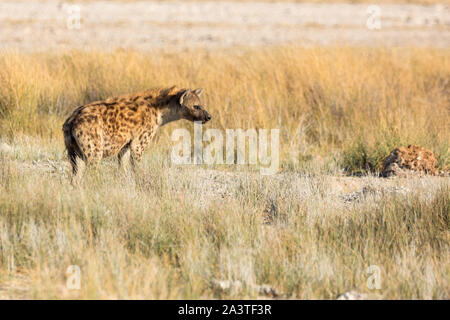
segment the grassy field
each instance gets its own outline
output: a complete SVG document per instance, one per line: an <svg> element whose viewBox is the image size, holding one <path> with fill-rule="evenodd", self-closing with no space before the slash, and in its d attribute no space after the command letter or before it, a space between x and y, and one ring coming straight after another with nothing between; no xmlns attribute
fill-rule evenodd
<svg viewBox="0 0 450 320"><path fill-rule="evenodd" d="M32 53L3 52L0 56L0 271L0 297L63 298L258 298L253 285L269 284L284 298L331 299L348 290L357 290L379 298L448 299L450 266L449 233L450 192L448 178L431 177L387 180L376 177L382 160L391 149L400 145L418 144L435 151L441 170L449 166L450 51L437 49L301 48L282 47L267 49L160 51L141 53L132 51ZM119 172L114 161L107 161L96 171L88 169L80 186L70 185L61 129L63 121L77 105L123 93L173 84L183 87L205 87L204 98L214 119L207 126L213 128L280 128L281 167L278 175L263 177L252 167L213 167L172 166L170 162L171 132L178 127L193 128L189 122L177 122L164 127L138 169L136 177ZM80 266L81 290L69 290L66 286L68 265ZM381 269L381 289L368 290L366 269L373 264ZM237 290L221 291L213 285L215 280L239 280L244 285ZM348 202L341 197L364 187L377 191ZM362 173L360 178L347 176Z"/></svg>
<svg viewBox="0 0 450 320"><path fill-rule="evenodd" d="M44 137L56 143L61 143L61 124L76 106L92 101L157 86L204 87L206 104L213 117L210 126L217 129L232 128L279 128L283 167L301 165L319 155L325 162L337 160L341 167L352 173L379 170L383 158L397 145L418 144L430 149L437 155L441 169L450 165L449 149L450 57L449 50L416 49L313 48L309 49L275 48L271 49L244 49L234 53L229 49L213 51L192 50L181 53L159 51L147 54L130 51L117 51L112 53L90 52L45 53L27 54L7 53L0 55L0 132L3 138L12 140L19 134ZM176 123L164 129L159 137L160 144L169 146L171 130L181 124ZM294 164L289 155L293 152L299 153Z"/></svg>

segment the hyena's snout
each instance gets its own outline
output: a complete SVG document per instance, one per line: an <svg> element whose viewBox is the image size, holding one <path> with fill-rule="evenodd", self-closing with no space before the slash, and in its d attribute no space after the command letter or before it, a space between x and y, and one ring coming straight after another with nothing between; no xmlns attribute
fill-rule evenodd
<svg viewBox="0 0 450 320"><path fill-rule="evenodd" d="M205 123L211 120L212 117L211 116L205 109L204 112L202 122Z"/></svg>

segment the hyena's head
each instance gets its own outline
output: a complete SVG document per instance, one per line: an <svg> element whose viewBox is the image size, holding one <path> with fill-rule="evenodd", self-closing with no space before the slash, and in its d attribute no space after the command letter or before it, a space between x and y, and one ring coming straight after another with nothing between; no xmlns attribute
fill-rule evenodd
<svg viewBox="0 0 450 320"><path fill-rule="evenodd" d="M199 88L194 90L188 89L185 90L180 93L178 101L179 105L179 109L180 117L192 121L202 121L202 123L206 123L207 121L212 120L210 114L206 111L205 106L202 102L200 98L203 89Z"/></svg>

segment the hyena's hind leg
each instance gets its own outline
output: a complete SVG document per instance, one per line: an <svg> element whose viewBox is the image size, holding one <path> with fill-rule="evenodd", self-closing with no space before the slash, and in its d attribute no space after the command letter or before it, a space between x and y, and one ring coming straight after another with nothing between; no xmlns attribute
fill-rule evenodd
<svg viewBox="0 0 450 320"><path fill-rule="evenodd" d="M79 150L75 150L78 156L75 160L76 176L80 176L80 164L84 163L85 165L90 166L98 166L103 156L103 137L101 133L94 127L82 130L82 128L73 128L73 135L76 141L76 146Z"/></svg>
<svg viewBox="0 0 450 320"><path fill-rule="evenodd" d="M77 161L80 157L77 153L74 147L69 147L67 151L68 151L68 156L70 164L72 168L72 175L76 175L78 171L79 168L78 161Z"/></svg>
<svg viewBox="0 0 450 320"><path fill-rule="evenodd" d="M120 151L117 156L119 169L123 171L123 172L127 172L131 160L130 157L131 152L130 147L130 143L127 143Z"/></svg>
<svg viewBox="0 0 450 320"><path fill-rule="evenodd" d="M72 184L74 181L74 177L78 176L81 168L83 164L82 158L83 156L75 138L73 136L71 127L67 126L63 126L64 135L64 139L67 152L70 165L72 170L71 180Z"/></svg>
<svg viewBox="0 0 450 320"><path fill-rule="evenodd" d="M70 162L72 168L71 183L74 184L78 184L83 173L85 166L85 164L82 158L82 155L74 148L70 148L72 149L68 149L69 162Z"/></svg>

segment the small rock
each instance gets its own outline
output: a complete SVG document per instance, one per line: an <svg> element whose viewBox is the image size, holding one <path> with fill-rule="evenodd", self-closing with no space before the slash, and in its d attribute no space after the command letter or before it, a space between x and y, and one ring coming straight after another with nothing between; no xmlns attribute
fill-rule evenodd
<svg viewBox="0 0 450 320"><path fill-rule="evenodd" d="M214 279L211 283L212 287L221 291L237 291L241 289L242 288L242 284L241 281L237 280L233 281L227 280L218 280Z"/></svg>
<svg viewBox="0 0 450 320"><path fill-rule="evenodd" d="M367 295L362 293L359 293L355 291L348 291L350 292L346 292L338 296L336 300L363 300L367 299Z"/></svg>
<svg viewBox="0 0 450 320"><path fill-rule="evenodd" d="M243 285L241 281L237 280L232 281L228 280L220 280L214 279L211 283L212 287L217 290L224 292L237 292L243 288ZM279 296L276 289L266 284L260 285L252 284L254 285L247 285L250 289L260 296L270 297L275 298Z"/></svg>
<svg viewBox="0 0 450 320"><path fill-rule="evenodd" d="M262 285L255 285L252 287L254 291L255 291L261 296L266 296L274 298L278 297L279 295L276 290L272 287L266 284Z"/></svg>

